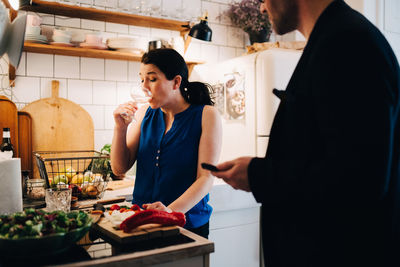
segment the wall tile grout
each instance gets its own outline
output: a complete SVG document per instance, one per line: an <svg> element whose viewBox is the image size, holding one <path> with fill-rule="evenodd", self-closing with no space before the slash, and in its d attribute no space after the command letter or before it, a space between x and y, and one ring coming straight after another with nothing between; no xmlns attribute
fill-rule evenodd
<svg viewBox="0 0 400 267"><path fill-rule="evenodd" d="M46 97L52 79L59 79L67 99L78 99L84 104L80 104L90 110L95 126L95 149L101 148L105 140L111 144L112 130L114 120L110 113L125 97L129 99L129 87L137 85L137 70L139 62L111 60L103 59L93 59L82 57L67 57L60 55L53 55L51 62L53 64L51 77L43 76L28 76L28 65L46 73L46 68L39 59L30 59L26 51L24 55L25 61L23 75L17 75L18 79L27 78L39 78L31 86L39 86L39 98ZM111 24L104 22L104 28L102 24L87 22L83 19L78 20L51 15L46 15L44 25L55 27L63 27L72 31L95 32L97 28L103 28L100 32L106 36L137 36L144 39L153 38L157 35L169 36L167 38L175 37L175 32L168 30L156 29L144 27L135 28L131 25ZM195 58L205 61L234 56L245 50L244 34L239 31L240 29L219 18L213 24L217 26L219 31L223 31L225 39L210 43L192 42L193 49L191 55ZM219 13L229 4L222 1L191 0L194 6L200 7L201 12L210 3L217 4ZM36 100L33 92L28 93L28 88L18 88L20 96L28 95L28 100L24 97L19 97L20 103L28 103ZM227 37L229 32L239 32L235 37ZM161 2L161 10L167 7L165 0ZM182 8L185 8L185 2L178 0ZM112 103L107 103L107 97L113 97ZM117 72L113 67L122 66ZM206 51L211 51L213 55L207 55ZM92 71L98 69L97 73ZM99 64L103 64L102 68Z"/></svg>

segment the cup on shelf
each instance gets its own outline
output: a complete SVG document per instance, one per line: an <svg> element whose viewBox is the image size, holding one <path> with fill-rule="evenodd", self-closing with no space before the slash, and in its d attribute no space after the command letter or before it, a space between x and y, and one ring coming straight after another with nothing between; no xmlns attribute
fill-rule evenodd
<svg viewBox="0 0 400 267"><path fill-rule="evenodd" d="M52 38L54 42L61 43L70 43L71 37L69 36L57 35L53 35L53 38Z"/></svg>
<svg viewBox="0 0 400 267"><path fill-rule="evenodd" d="M55 35L66 36L71 36L71 33L67 31L64 29L59 29L55 28L53 31L54 36Z"/></svg>
<svg viewBox="0 0 400 267"><path fill-rule="evenodd" d="M29 26L40 26L41 22L42 22L42 18L38 17L40 16L30 14L28 16L27 14L26 25Z"/></svg>
<svg viewBox="0 0 400 267"><path fill-rule="evenodd" d="M85 35L84 31L80 30L74 30L72 31L71 32L71 43L77 44L81 43L85 41Z"/></svg>
<svg viewBox="0 0 400 267"><path fill-rule="evenodd" d="M48 39L46 40L51 40L53 35L53 32L54 28L50 26L42 25L41 28L41 34L45 36Z"/></svg>
<svg viewBox="0 0 400 267"><path fill-rule="evenodd" d="M29 24L26 28L26 35L39 36L41 32L41 30L40 26L29 26Z"/></svg>
<svg viewBox="0 0 400 267"><path fill-rule="evenodd" d="M85 39L85 43L89 44L100 45L102 44L102 37L96 34L86 34Z"/></svg>
<svg viewBox="0 0 400 267"><path fill-rule="evenodd" d="M71 39L71 34L68 32L64 30L60 29L54 29L52 38L54 42L65 43L70 43Z"/></svg>

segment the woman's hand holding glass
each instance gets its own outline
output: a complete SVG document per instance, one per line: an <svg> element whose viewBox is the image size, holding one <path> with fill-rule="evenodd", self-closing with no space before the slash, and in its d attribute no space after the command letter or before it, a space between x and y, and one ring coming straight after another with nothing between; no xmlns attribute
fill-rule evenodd
<svg viewBox="0 0 400 267"><path fill-rule="evenodd" d="M129 125L134 119L135 114L138 109L138 104L133 101L129 101L118 106L113 113L116 124L123 125Z"/></svg>
<svg viewBox="0 0 400 267"><path fill-rule="evenodd" d="M135 114L139 107L139 105L142 105L148 103L152 96L151 91L145 88L139 88L135 87L131 90L130 94L133 100L123 104L118 107L114 113L114 116L116 120L120 119L115 116L118 116L123 119L125 124L129 124L131 122L135 120Z"/></svg>

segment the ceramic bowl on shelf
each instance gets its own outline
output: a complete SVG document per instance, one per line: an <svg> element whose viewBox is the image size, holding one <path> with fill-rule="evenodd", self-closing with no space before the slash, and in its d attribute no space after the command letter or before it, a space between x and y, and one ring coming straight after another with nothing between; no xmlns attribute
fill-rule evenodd
<svg viewBox="0 0 400 267"><path fill-rule="evenodd" d="M41 31L41 30L40 26L29 26L29 24L26 28L26 34L35 35L40 35Z"/></svg>
<svg viewBox="0 0 400 267"><path fill-rule="evenodd" d="M144 53L146 42L144 41L140 38L128 37L119 37L117 38L111 38L107 39L107 44L109 48L122 52L130 53L140 55Z"/></svg>
<svg viewBox="0 0 400 267"><path fill-rule="evenodd" d="M64 35L53 35L53 37L52 38L54 42L61 43L70 43L71 37L72 36Z"/></svg>
<svg viewBox="0 0 400 267"><path fill-rule="evenodd" d="M25 37L25 42L31 43L35 43L46 44L48 43L48 41L46 37L47 36L41 35L35 35L27 34Z"/></svg>
<svg viewBox="0 0 400 267"><path fill-rule="evenodd" d="M85 48L94 49L98 49L103 50L108 48L107 45L102 42L102 37L99 35L95 33L90 33L85 35L85 42L79 44L80 47Z"/></svg>
<svg viewBox="0 0 400 267"><path fill-rule="evenodd" d="M96 34L86 34L85 39L85 43L94 44L101 44L102 42L102 37Z"/></svg>
<svg viewBox="0 0 400 267"><path fill-rule="evenodd" d="M89 43L83 42L85 43L80 43L79 46L83 48L95 49L104 50L108 48L107 45L106 45L102 43Z"/></svg>

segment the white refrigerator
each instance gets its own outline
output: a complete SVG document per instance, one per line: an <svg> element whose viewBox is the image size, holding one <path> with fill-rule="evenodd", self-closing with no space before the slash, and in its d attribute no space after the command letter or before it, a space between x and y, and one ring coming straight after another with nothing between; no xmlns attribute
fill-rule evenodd
<svg viewBox="0 0 400 267"><path fill-rule="evenodd" d="M209 64L197 65L192 72L190 80L206 82L213 86L216 105L222 117L223 127L222 149L220 162L243 156L253 156L264 157L268 143L269 135L273 119L280 100L272 93L273 89L285 90L291 76L303 51L277 48L263 51L248 55L235 58L216 64Z"/></svg>

